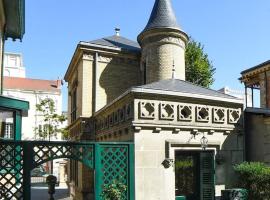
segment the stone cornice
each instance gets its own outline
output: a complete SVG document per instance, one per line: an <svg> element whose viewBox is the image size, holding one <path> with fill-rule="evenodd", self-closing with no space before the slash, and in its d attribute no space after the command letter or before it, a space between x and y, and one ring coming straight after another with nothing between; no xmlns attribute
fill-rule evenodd
<svg viewBox="0 0 270 200"><path fill-rule="evenodd" d="M102 56L101 57L101 62L109 62L111 58L127 59L132 60L133 60L133 62L137 61L139 65L140 59L140 54L136 54L131 52L125 52L118 48L112 48L114 47L108 48L96 48L95 46L91 45L88 43L80 42L77 46L70 63L68 68L64 77L65 81L69 81L71 74L75 71L75 67L78 63L80 59L93 61L94 59L94 54L97 53Z"/></svg>
<svg viewBox="0 0 270 200"><path fill-rule="evenodd" d="M265 64L267 65L263 65L253 68L255 69L250 68L252 69L244 71L240 74L242 74L242 77L238 79L240 80L240 81L245 83L248 82L253 79L260 74L264 73L265 72L270 71L270 64Z"/></svg>

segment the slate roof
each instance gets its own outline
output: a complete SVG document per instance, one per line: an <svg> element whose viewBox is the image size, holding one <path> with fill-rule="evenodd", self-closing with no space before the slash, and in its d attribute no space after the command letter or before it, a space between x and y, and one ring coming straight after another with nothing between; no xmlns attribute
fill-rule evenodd
<svg viewBox="0 0 270 200"><path fill-rule="evenodd" d="M172 5L171 0L156 0L148 23L143 31L143 32L147 31L151 29L160 28L172 28L180 30L180 27L177 21Z"/></svg>
<svg viewBox="0 0 270 200"><path fill-rule="evenodd" d="M133 41L121 36L114 35L114 36L107 37L91 41L87 42L89 43L104 46L119 48L127 51L136 52L140 52L141 50L140 46L137 42Z"/></svg>
<svg viewBox="0 0 270 200"><path fill-rule="evenodd" d="M196 85L189 82L177 79L166 79L168 80L163 80L145 85L133 87L134 88L145 89L156 90L165 91L178 92L190 94L194 94L217 97L221 98L225 98L229 99L238 100L238 98L231 96L215 90L209 89L202 87Z"/></svg>

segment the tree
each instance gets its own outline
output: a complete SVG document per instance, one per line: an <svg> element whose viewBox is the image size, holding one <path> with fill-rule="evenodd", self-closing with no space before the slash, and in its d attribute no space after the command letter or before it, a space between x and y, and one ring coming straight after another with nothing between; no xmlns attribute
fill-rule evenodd
<svg viewBox="0 0 270 200"><path fill-rule="evenodd" d="M51 98L46 98L42 100L41 101L40 103L36 105L36 111L37 111L42 115L43 119L43 123L38 125L39 126L34 129L36 129L36 133L38 137L44 139L48 138L50 140L52 136L56 136L59 132L60 133L65 136L66 136L66 129L64 128L59 128L60 125L66 120L66 116L57 114L56 112L55 103Z"/></svg>
<svg viewBox="0 0 270 200"><path fill-rule="evenodd" d="M212 62L208 59L208 55L204 52L204 46L199 43L190 38L190 39L187 45L185 54L186 70L186 80L195 84L198 85L209 88L212 84L213 84L214 80L213 76L216 70L213 66Z"/></svg>

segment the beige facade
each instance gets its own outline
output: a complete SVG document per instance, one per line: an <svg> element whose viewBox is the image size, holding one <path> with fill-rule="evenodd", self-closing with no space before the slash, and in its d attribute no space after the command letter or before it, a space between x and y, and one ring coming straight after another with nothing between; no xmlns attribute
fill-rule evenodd
<svg viewBox="0 0 270 200"><path fill-rule="evenodd" d="M204 134L208 140L208 150L214 151L217 158L223 160L216 167L216 196L221 196L221 190L233 184L234 178L233 165L243 162L244 158L244 142L241 116L243 106L241 100L218 99L203 97L189 97L188 93L184 97L172 93L165 96L156 91L156 94L149 94L147 90L138 92L136 89L130 91L118 100L104 108L94 116L97 121L96 128L96 141L132 141L135 145L135 190L136 200L175 199L175 170L173 166L169 168L165 168L162 164L166 158L174 160L176 151L191 150L201 151L201 139ZM201 118L199 110L206 109L210 117ZM189 116L182 116L182 108L190 111Z"/></svg>
<svg viewBox="0 0 270 200"><path fill-rule="evenodd" d="M139 54L129 53L124 52L119 49L113 49L102 47L94 46L90 44L80 43L77 48L64 79L69 83L69 101L68 108L70 114L71 112L71 95L73 90L77 89L76 101L77 99L76 116L81 117L91 117L93 113L97 111L112 101L132 86L140 85L142 80L141 79ZM69 114L69 124L71 124L71 117Z"/></svg>
<svg viewBox="0 0 270 200"><path fill-rule="evenodd" d="M221 195L221 190L226 187L230 187L234 179L233 165L240 163L244 160L244 143L242 118L243 104L241 100L219 92L194 85L185 81L185 46L188 38L178 25L169 0L156 0L150 19L145 29L138 37L138 44L120 36L118 31L115 36L93 41L79 43L66 73L65 78L69 85L69 129L73 140L90 140L100 142L115 142L120 141L133 142L135 146L135 200L174 200L176 196L176 168L174 164L177 152L194 152L200 156L207 152L211 152L211 163L216 163L216 168L206 174L210 180L215 171L216 185L214 182L204 183L201 174L197 178L201 181L200 200L204 200ZM83 182L89 177L89 183L93 179L89 170L79 163L71 163L70 181L72 199L82 199L87 195L92 195L92 187ZM203 158L200 158L200 162L195 165L203 172ZM203 146L202 139L207 140L207 145Z"/></svg>

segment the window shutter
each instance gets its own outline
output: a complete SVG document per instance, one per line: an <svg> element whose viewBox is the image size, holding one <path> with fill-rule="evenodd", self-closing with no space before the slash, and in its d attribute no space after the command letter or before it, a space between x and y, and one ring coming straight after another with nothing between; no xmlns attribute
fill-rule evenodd
<svg viewBox="0 0 270 200"><path fill-rule="evenodd" d="M200 153L200 194L200 200L214 200L215 198L215 190L214 177L215 173L214 164L214 152L204 151Z"/></svg>

